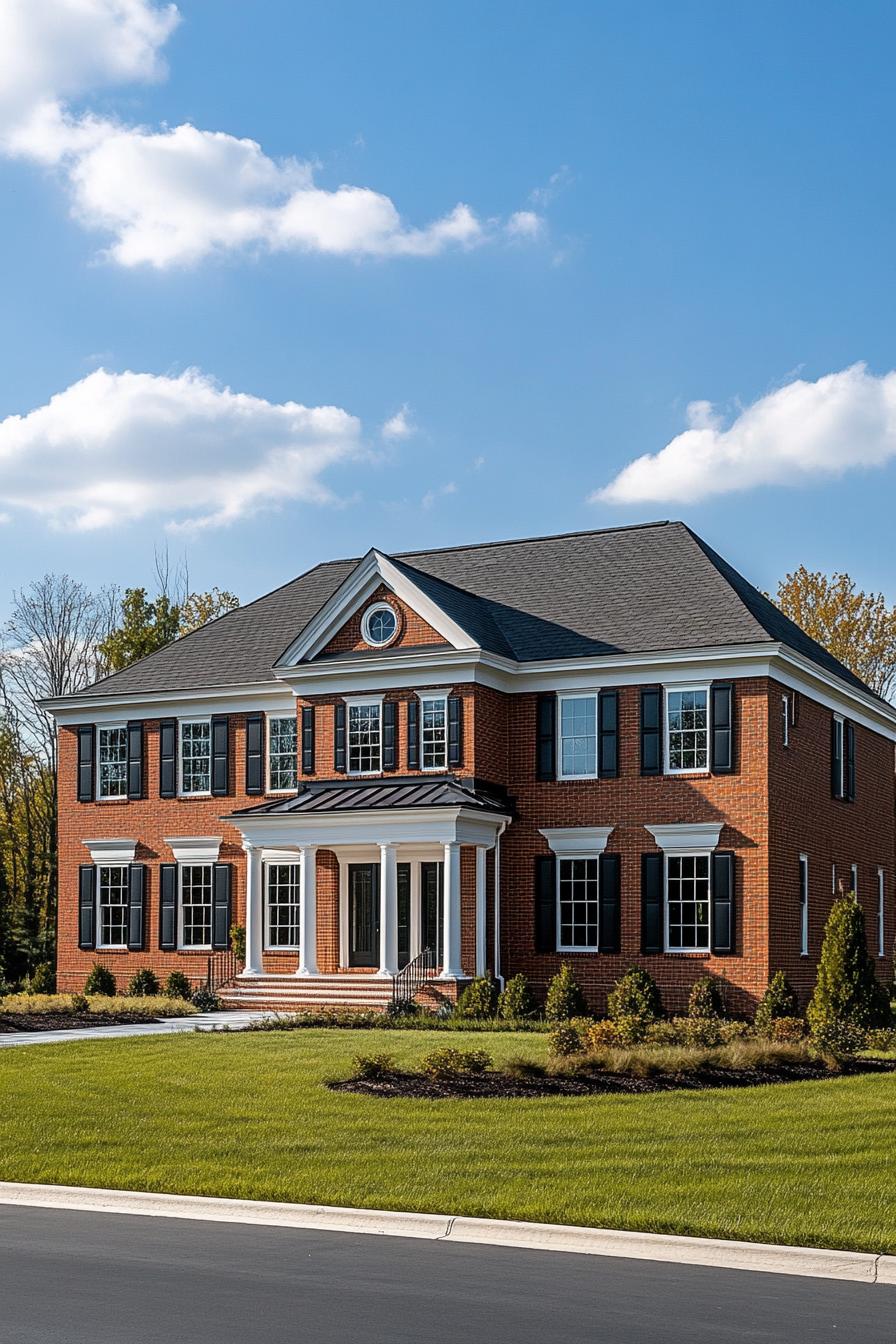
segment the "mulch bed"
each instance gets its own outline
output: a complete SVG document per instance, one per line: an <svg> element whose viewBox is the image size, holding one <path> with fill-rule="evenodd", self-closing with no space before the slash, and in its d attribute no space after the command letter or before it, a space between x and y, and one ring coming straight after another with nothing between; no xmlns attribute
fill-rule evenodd
<svg viewBox="0 0 896 1344"><path fill-rule="evenodd" d="M48 1031L140 1023L151 1023L160 1020L157 1015L135 1010L112 1014L34 1013L0 1013L0 1034L10 1034L37 1031Z"/></svg>
<svg viewBox="0 0 896 1344"><path fill-rule="evenodd" d="M860 1059L844 1064L839 1075L833 1074L819 1062L762 1069L705 1069L697 1072L660 1075L645 1078L616 1073L579 1074L574 1076L554 1075L522 1077L495 1071L448 1080L436 1080L417 1073L396 1071L381 1080L351 1079L326 1083L331 1090L385 1098L443 1099L448 1098L535 1098L545 1096L577 1096L601 1094L640 1094L681 1090L697 1091L725 1087L746 1087L831 1078L847 1074L896 1072L896 1060Z"/></svg>

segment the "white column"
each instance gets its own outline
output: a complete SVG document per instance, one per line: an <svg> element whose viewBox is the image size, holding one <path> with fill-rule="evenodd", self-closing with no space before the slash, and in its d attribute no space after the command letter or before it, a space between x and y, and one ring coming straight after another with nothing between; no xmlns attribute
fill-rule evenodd
<svg viewBox="0 0 896 1344"><path fill-rule="evenodd" d="M486 861L487 849L483 846L476 846L476 948L475 971L477 977L485 976L487 967L486 916Z"/></svg>
<svg viewBox="0 0 896 1344"><path fill-rule="evenodd" d="M262 955L263 928L262 891L262 873L261 850L256 846L244 841L243 848L247 857L246 911L245 923L246 956L243 976L254 976L263 974Z"/></svg>
<svg viewBox="0 0 896 1344"><path fill-rule="evenodd" d="M460 957L461 935L460 864L460 844L452 842L444 845L443 897L444 901L443 922L443 932L444 936L441 979L457 979L463 976Z"/></svg>
<svg viewBox="0 0 896 1344"><path fill-rule="evenodd" d="M380 843L380 963L378 975L384 977L391 977L397 974L398 945L397 928L397 858L395 845L391 843Z"/></svg>
<svg viewBox="0 0 896 1344"><path fill-rule="evenodd" d="M296 974L300 976L317 975L316 878L316 846L304 846L299 849L300 861L300 953L299 964Z"/></svg>

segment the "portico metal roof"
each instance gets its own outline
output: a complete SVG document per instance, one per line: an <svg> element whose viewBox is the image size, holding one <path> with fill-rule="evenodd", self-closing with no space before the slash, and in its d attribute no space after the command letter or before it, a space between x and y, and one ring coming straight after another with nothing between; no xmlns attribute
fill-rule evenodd
<svg viewBox="0 0 896 1344"><path fill-rule="evenodd" d="M231 813L234 818L377 810L458 807L484 812L509 815L511 810L506 799L448 775L434 778L411 777L391 779L319 781L302 784L297 794Z"/></svg>

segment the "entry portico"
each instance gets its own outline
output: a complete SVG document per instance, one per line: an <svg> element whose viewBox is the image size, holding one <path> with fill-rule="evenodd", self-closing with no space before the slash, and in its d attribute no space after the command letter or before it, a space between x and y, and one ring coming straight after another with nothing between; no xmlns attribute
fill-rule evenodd
<svg viewBox="0 0 896 1344"><path fill-rule="evenodd" d="M333 970L366 972L390 979L409 961L427 949L433 953L441 981L458 981L488 968L487 919L487 853L495 847L510 817L507 802L447 775L431 779L366 780L306 783L295 796L232 813L226 818L241 832L247 867L245 979L265 975L265 869L272 864L298 867L298 940L296 976L317 978L322 954ZM468 916L462 901L462 852L475 850L475 898ZM462 964L463 919L473 917L476 949L472 964ZM330 879L329 905L321 917L317 873L325 858ZM338 867L338 881L332 882L334 862Z"/></svg>

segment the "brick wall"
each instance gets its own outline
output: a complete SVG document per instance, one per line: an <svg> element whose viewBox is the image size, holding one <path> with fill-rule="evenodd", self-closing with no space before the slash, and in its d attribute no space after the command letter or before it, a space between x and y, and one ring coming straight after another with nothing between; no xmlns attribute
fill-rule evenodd
<svg viewBox="0 0 896 1344"><path fill-rule="evenodd" d="M415 647L432 644L445 645L445 639L405 603L382 584L376 591L349 619L324 648L320 656L356 651L368 651L372 648L362 638L361 627L364 614L371 605L378 602L388 602L399 617L399 633L388 647L393 650L402 646Z"/></svg>

